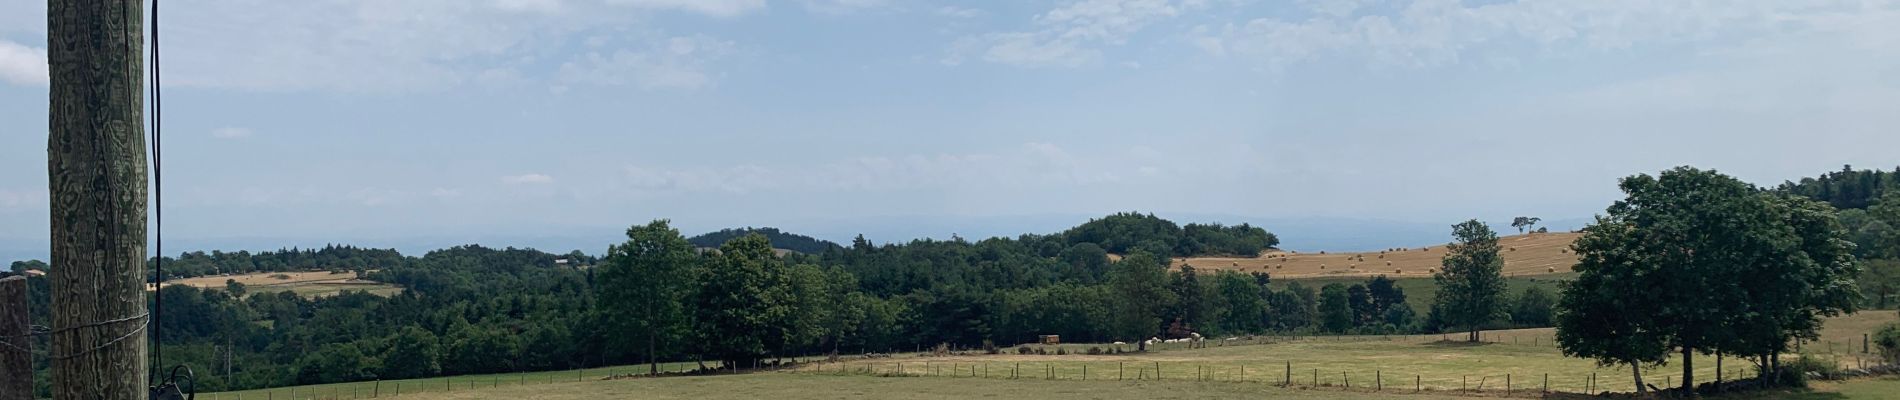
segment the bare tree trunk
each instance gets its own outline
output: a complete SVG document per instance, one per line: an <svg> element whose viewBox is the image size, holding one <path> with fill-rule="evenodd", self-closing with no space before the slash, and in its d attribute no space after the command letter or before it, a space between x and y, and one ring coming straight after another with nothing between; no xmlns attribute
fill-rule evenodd
<svg viewBox="0 0 1900 400"><path fill-rule="evenodd" d="M29 290L25 277L16 275L0 278L0 400L32 400L34 396L32 354L27 350L33 347L34 338L25 336L30 332L29 309L27 295Z"/></svg>
<svg viewBox="0 0 1900 400"><path fill-rule="evenodd" d="M1683 392L1683 396L1694 397L1693 374L1693 346L1684 346L1681 350L1683 359L1682 366L1683 370L1682 375L1681 388Z"/></svg>
<svg viewBox="0 0 1900 400"><path fill-rule="evenodd" d="M48 272L51 287L53 396L62 399L136 400L146 396L147 359L144 263L146 258L147 166L142 118L142 29L143 11L139 0L48 0L48 61L51 81L48 162L51 221L51 267Z"/></svg>
<svg viewBox="0 0 1900 400"><path fill-rule="evenodd" d="M1636 387L1636 390L1639 396L1648 394L1640 372L1640 364L1632 359L1628 364L1632 367L1633 381Z"/></svg>

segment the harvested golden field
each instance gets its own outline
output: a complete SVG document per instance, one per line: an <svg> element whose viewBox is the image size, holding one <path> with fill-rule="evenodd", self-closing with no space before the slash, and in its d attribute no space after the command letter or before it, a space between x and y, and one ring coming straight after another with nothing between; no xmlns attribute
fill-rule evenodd
<svg viewBox="0 0 1900 400"><path fill-rule="evenodd" d="M223 290L229 281L235 281L244 285L249 292L256 293L290 291L306 298L322 297L348 291L361 290L384 296L400 292L400 287L369 280L357 279L353 272L309 271L305 272L264 272L244 274L206 276L172 280L165 283L167 286L182 285L205 289ZM157 288L149 283L146 290L151 291Z"/></svg>
<svg viewBox="0 0 1900 400"><path fill-rule="evenodd" d="M1396 248L1384 251L1349 253L1315 253L1276 250L1265 252L1254 258L1206 257L1176 258L1173 267L1191 266L1199 270L1233 270L1243 272L1269 272L1276 278L1311 278L1349 276L1429 277L1441 264L1447 249L1442 244L1420 248ZM1500 239L1501 252L1505 261L1503 272L1506 276L1526 276L1567 273L1577 260L1575 254L1568 251L1569 246L1581 234L1557 232L1507 236Z"/></svg>

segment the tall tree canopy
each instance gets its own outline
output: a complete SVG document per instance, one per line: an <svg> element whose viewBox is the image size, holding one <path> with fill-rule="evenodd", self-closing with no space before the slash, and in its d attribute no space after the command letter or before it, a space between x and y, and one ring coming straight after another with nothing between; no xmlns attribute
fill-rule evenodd
<svg viewBox="0 0 1900 400"><path fill-rule="evenodd" d="M1469 341L1480 341L1479 326L1505 315L1505 282L1501 272L1503 264L1496 233L1482 222L1474 219L1453 226L1454 243L1448 246L1448 254L1442 259L1442 268L1433 276L1439 287L1434 304L1434 309L1446 323L1453 326L1466 327Z"/></svg>
<svg viewBox="0 0 1900 400"><path fill-rule="evenodd" d="M1623 179L1620 185L1627 197L1610 206L1573 246L1580 258L1578 280L1566 287L1560 301L1559 342L1568 354L1596 358L1601 362L1632 364L1660 362L1671 348L1682 353L1682 391L1692 390L1694 355L1716 352L1759 356L1771 361L1790 338L1812 336L1821 316L1852 310L1858 295L1851 279L1858 271L1831 206L1772 194L1717 172L1683 167L1662 172L1659 176L1639 175Z"/></svg>
<svg viewBox="0 0 1900 400"><path fill-rule="evenodd" d="M610 246L604 263L598 273L598 296L604 320L622 334L640 338L635 342L643 347L640 351L649 361L649 372L657 375L661 346L669 348L684 337L689 327L689 312L679 299L688 297L696 285L695 277L698 255L694 253L694 247L664 220L655 220L646 225L628 228L625 243Z"/></svg>

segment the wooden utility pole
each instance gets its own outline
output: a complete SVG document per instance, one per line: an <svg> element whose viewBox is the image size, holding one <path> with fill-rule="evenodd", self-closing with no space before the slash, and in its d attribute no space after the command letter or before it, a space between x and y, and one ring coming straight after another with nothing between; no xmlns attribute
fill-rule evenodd
<svg viewBox="0 0 1900 400"><path fill-rule="evenodd" d="M27 282L24 276L15 275L0 278L0 400L33 400L33 375L31 345L33 338L28 336L30 332Z"/></svg>
<svg viewBox="0 0 1900 400"><path fill-rule="evenodd" d="M51 266L48 272L51 294L53 396L58 399L136 400L147 396L147 333L149 329L144 292L147 227L147 164L143 122L143 7L138 0L48 0L48 64L50 73L48 163L51 221Z"/></svg>

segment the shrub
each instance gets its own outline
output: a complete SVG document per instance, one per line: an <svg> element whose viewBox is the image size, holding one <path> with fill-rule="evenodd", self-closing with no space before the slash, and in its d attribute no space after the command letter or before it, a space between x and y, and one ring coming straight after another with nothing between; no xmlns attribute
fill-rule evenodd
<svg viewBox="0 0 1900 400"><path fill-rule="evenodd" d="M1836 360L1816 354L1803 351L1798 356L1786 361L1783 367L1783 382L1795 387L1806 387L1809 378L1816 378L1832 380L1841 378L1842 376Z"/></svg>
<svg viewBox="0 0 1900 400"><path fill-rule="evenodd" d="M1039 355L1047 355L1048 353L1046 349L1042 348L1035 348L1035 353Z"/></svg>
<svg viewBox="0 0 1900 400"><path fill-rule="evenodd" d="M1873 342L1877 346L1882 357L1889 362L1900 362L1900 322L1886 324L1873 334Z"/></svg>
<svg viewBox="0 0 1900 400"><path fill-rule="evenodd" d="M1104 354L1103 348L1097 347L1090 347L1087 352L1087 354L1092 355L1100 355Z"/></svg>
<svg viewBox="0 0 1900 400"><path fill-rule="evenodd" d="M984 339L982 342L983 350L988 354L999 354L1000 350L991 339Z"/></svg>
<svg viewBox="0 0 1900 400"><path fill-rule="evenodd" d="M1026 347L1020 346L1015 348L1018 355L1027 355L1032 353L1032 349Z"/></svg>
<svg viewBox="0 0 1900 400"><path fill-rule="evenodd" d="M1056 350L1056 355L1067 355L1067 354L1066 350L1062 347L1057 347Z"/></svg>

